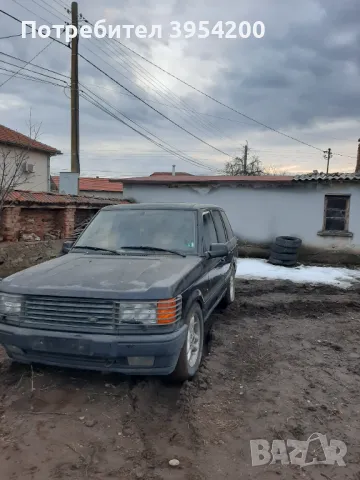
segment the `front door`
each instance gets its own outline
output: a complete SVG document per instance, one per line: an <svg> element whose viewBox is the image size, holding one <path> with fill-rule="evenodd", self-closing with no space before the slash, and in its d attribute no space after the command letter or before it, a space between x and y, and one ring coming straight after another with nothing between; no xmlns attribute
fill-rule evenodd
<svg viewBox="0 0 360 480"><path fill-rule="evenodd" d="M205 298L207 312L213 310L217 303L224 287L224 275L225 259L220 257L221 258L210 258L206 260L208 273L208 294L206 300ZM210 245L214 243L219 243L217 234L212 216L210 211L205 211L203 214L203 224L204 240L203 245L204 253L210 251Z"/></svg>

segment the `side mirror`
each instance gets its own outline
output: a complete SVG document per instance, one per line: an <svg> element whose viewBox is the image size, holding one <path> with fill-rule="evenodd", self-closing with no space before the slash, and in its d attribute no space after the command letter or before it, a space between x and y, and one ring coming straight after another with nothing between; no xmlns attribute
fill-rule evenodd
<svg viewBox="0 0 360 480"><path fill-rule="evenodd" d="M71 249L74 244L74 242L72 241L65 241L63 244L61 252L62 255L67 254Z"/></svg>
<svg viewBox="0 0 360 480"><path fill-rule="evenodd" d="M216 243L210 245L210 249L208 253L209 258L213 258L224 257L228 255L229 253L229 249L227 245L223 243Z"/></svg>

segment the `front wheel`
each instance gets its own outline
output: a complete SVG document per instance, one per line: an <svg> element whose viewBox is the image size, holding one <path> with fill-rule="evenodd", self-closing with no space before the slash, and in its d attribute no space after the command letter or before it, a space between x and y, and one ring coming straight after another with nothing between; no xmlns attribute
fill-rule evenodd
<svg viewBox="0 0 360 480"><path fill-rule="evenodd" d="M188 327L186 339L180 353L177 365L171 376L174 380L182 382L191 379L196 374L201 362L203 353L204 337L204 324L202 311L199 304L195 303L190 309L185 318L185 323Z"/></svg>

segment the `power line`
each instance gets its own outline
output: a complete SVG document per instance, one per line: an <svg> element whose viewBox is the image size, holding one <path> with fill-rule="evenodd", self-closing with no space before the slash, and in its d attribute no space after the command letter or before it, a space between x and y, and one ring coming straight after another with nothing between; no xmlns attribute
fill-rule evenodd
<svg viewBox="0 0 360 480"><path fill-rule="evenodd" d="M149 134L171 148L171 153L175 153L178 157L183 159L186 161L188 161L197 166L201 166L202 168L206 168L210 170L215 170L210 167L210 166L202 164L194 159L190 157L185 157L181 151L177 149L174 151L172 146L168 144L145 128L141 126L135 122L125 115L120 112L122 116L130 121L140 128L141 128ZM101 103L98 102L90 97L90 99L96 102L96 106L100 106L100 108L104 108L106 112L107 113L111 112L107 108L102 106ZM170 150L166 149L167 152L170 152ZM118 118L115 115L114 118ZM87 93L85 92L81 91L83 92L81 93ZM158 145L160 144L155 143Z"/></svg>
<svg viewBox="0 0 360 480"><path fill-rule="evenodd" d="M56 8L52 5L50 4L45 0L38 0L40 1L52 9L63 17L67 18L66 17L66 14L63 12L61 12ZM31 0L42 8L50 13L52 13L50 10L48 10L44 7L38 4L36 0ZM55 16L62 21L63 21L63 18L61 18L53 13L54 16Z"/></svg>
<svg viewBox="0 0 360 480"><path fill-rule="evenodd" d="M201 127L208 135L209 129L206 125L206 121L202 119L194 121L195 120L191 117L195 114L189 115L189 109L184 107L183 111L186 113L182 114L188 116L183 118L187 122L191 121L194 128L195 128L199 131ZM88 47L83 47L87 50L109 66L113 69L119 74L128 80L132 83L138 88L144 91L147 96L148 93L143 87L136 84L133 79L124 74L108 62L101 56L96 53ZM170 98L166 98L165 94L161 91L157 90L152 79L148 80L145 77L145 80L141 79L141 81L145 86L149 86L144 82L150 82L150 89L154 91L158 95L168 101L173 103L170 107L180 108L174 105L174 101ZM121 67L128 71L130 74L139 73L134 71L131 67L127 69L127 66L121 65ZM94 45L107 55L109 54L103 49L97 45ZM114 60L120 63L115 56ZM215 132L211 132L212 136ZM118 59L120 57L117 55Z"/></svg>
<svg viewBox="0 0 360 480"><path fill-rule="evenodd" d="M0 88L6 84L8 82L18 73L25 68L27 64L28 64L36 58L50 46L53 42L53 40L52 40L34 56L27 62L26 61L25 66L21 67L14 75L6 80L2 83L0 84Z"/></svg>
<svg viewBox="0 0 360 480"><path fill-rule="evenodd" d="M41 76L47 77L52 79L56 79L56 80L65 82L65 80L58 79L55 77L39 72L34 72L33 70L29 69L24 66L19 70L24 70L29 72L34 73ZM3 61L5 60L0 60L0 62L17 68L20 66L9 62ZM16 73L18 73L17 71Z"/></svg>
<svg viewBox="0 0 360 480"><path fill-rule="evenodd" d="M42 9L53 15L58 19L61 21L64 21L64 19L44 6L38 3L37 0L31 0ZM66 15L59 12L53 7L50 8L52 8L57 12L61 14L64 18ZM49 6L49 4L43 0L39 0L46 4L47 5Z"/></svg>
<svg viewBox="0 0 360 480"><path fill-rule="evenodd" d="M10 74L6 76L10 76L11 78L15 76L20 78L23 79L27 79L39 82L40 83L47 83L58 86L62 88L66 85L62 85L51 82L47 80L40 79L36 77L32 77L32 76L19 73L12 70L7 69L2 67L0 67L0 70L8 72L10 72ZM54 78L54 79L59 81L63 81L64 80Z"/></svg>
<svg viewBox="0 0 360 480"><path fill-rule="evenodd" d="M30 61L26 62L28 61L23 60L18 57L8 54L4 52L0 52L0 55L2 55L13 59L27 64L32 66L49 72L65 78L70 79L70 77L69 75L65 75L56 71L49 69L33 63ZM36 72L35 72L33 73L38 73Z"/></svg>
<svg viewBox="0 0 360 480"><path fill-rule="evenodd" d="M211 170L216 170L206 165L202 164L194 159L192 159L189 157L185 158L185 157L180 150L177 151L180 152L181 156L180 158L184 159L185 161L189 161L195 165L203 168L207 168ZM119 113L130 121L146 131L154 137L158 139L163 142L160 138L150 132L144 127L142 127L118 110ZM66 83L65 80L60 79L44 74L27 69L24 67L23 69L27 70L31 73L44 76L59 81ZM84 87L93 95L99 98L103 102L108 104L111 108L116 109L103 99L86 87ZM22 75L24 78L33 79L35 80L36 77ZM3 61L3 63L9 64L16 67L18 66L9 62ZM9 71L14 74L18 73L5 69L3 70ZM53 84L59 86L64 87L64 85ZM12 58L16 58L18 57L9 56ZM53 69L52 72L57 73ZM44 69L48 71L50 69ZM41 69L42 67L37 66ZM172 149L171 145L168 144ZM23 60L17 59L21 61ZM109 113L108 111L105 113ZM171 151L167 150L169 152ZM173 151L170 152L173 153ZM95 105L98 106L100 105Z"/></svg>
<svg viewBox="0 0 360 480"><path fill-rule="evenodd" d="M64 8L69 14L70 10L69 6L68 6L63 2L60 0L55 0L53 1L59 5L59 6L63 8Z"/></svg>
<svg viewBox="0 0 360 480"><path fill-rule="evenodd" d="M0 8L0 13L1 13L14 20L21 24L22 24L22 21L16 17L8 13L1 9ZM69 48L68 45L65 44L56 38L50 36L49 38L53 41L68 48ZM15 0L11 0L29 12L33 15L34 15L34 12L33 12L26 7ZM50 22L42 17L38 16L47 23L51 23ZM38 29L35 30L38 32ZM41 53L40 51L39 54Z"/></svg>
<svg viewBox="0 0 360 480"><path fill-rule="evenodd" d="M143 75L149 78L148 82L150 81L153 86L155 81L161 87L166 91L167 90L174 98L185 106L184 111L191 112L192 116L197 116L198 123L200 119L201 124L209 129L208 124L213 131L215 131L217 135L220 129L209 121L206 122L205 120L201 118L200 113L190 109L186 102L182 100L179 96L175 94L162 82L155 77L138 62L132 59L130 55L126 53L126 51L120 50L121 59L125 64L127 63L123 53L125 53L128 57L133 66L134 66L139 70L145 72ZM109 38L105 38L105 40L112 49L112 53L117 53L114 51L114 47ZM82 19L87 23L94 27L94 25L90 22L81 14ZM110 56L106 51L97 45L96 45L99 49L103 51L105 54ZM133 69L129 70L122 65L122 68L124 68L132 73L133 73ZM158 91L153 89L156 93L160 94ZM197 123L194 127L198 128ZM121 49L121 45L117 48ZM118 54L116 58L120 58ZM233 140L229 137L226 137L231 140ZM132 81L131 79L128 80Z"/></svg>
<svg viewBox="0 0 360 480"><path fill-rule="evenodd" d="M135 51L118 40L119 39L114 38L114 40L125 48L155 67L163 72L199 93L203 95L220 105L231 110L247 119L252 121L263 127L268 129L272 131L295 141L303 144L311 148L313 148L323 152L323 150L308 143L287 134L265 124L235 109L227 105L208 94L181 79L175 75L169 72Z"/></svg>
<svg viewBox="0 0 360 480"><path fill-rule="evenodd" d="M229 106L200 90L176 76L172 74L156 64L120 42L119 40L115 39L117 43L145 61L194 90L226 108L227 108L244 117L268 129L304 145L322 152L324 151L308 143L286 134L263 123ZM199 140L205 142L192 134L182 127L171 120L139 97L134 94L118 82L88 60L84 56L80 56L86 61L91 64L105 75L127 91L133 96L134 96L174 124ZM15 17L1 10L0 12L21 23L21 21ZM333 153L336 155L354 159L355 157L338 153ZM31 11L19 3L15 0L12 0L16 3L32 13ZM56 41L61 44L66 46L68 46L54 38L50 37L53 41ZM208 145L226 155L231 156L224 152L223 152L208 144ZM46 47L36 55L39 55ZM10 80L10 78L5 82L4 83Z"/></svg>
<svg viewBox="0 0 360 480"><path fill-rule="evenodd" d="M188 113L189 118L193 120L192 116L196 121L196 128L198 128L198 123L200 122L203 128L205 127L209 132L209 126L213 134L219 134L219 128L215 126L210 122L200 117L198 112L189 108L188 104L178 95L174 94L166 85L155 77L145 68L138 62L132 58L126 51L121 50L121 46L118 47L118 50L115 49L116 45L113 45L109 38L105 38L104 40L111 49L111 53L116 55L115 60L125 69L132 73L136 72L142 78L144 78L143 82L151 83L149 84L152 85L151 89L157 94L166 99L164 95L168 96L168 101L174 101L169 97L173 97L177 103L178 102L184 106L183 110ZM105 54L111 56L107 52L96 44L97 48L101 49ZM85 22L93 26L88 20L84 19ZM131 69L126 68L123 64L128 65ZM232 139L225 134L221 134L232 140ZM160 86L160 90L156 85L156 84Z"/></svg>
<svg viewBox="0 0 360 480"><path fill-rule="evenodd" d="M144 127L140 125L136 122L134 121L122 112L114 107L103 99L90 90L91 89L86 88L92 95L96 97L102 102L106 104L111 108L120 114L120 115L128 120L140 128L141 128L146 132L166 145L167 145L172 149L174 149L172 146L154 134ZM203 164L200 162L190 157L187 157L187 160L197 164L197 166L201 166L203 168L207 168L211 170L213 170L210 166ZM175 149L175 150L183 156L184 152L176 148Z"/></svg>
<svg viewBox="0 0 360 480"><path fill-rule="evenodd" d="M35 15L35 13L31 10L16 0L11 0L19 6L26 10L28 12L33 15ZM43 17L38 14L36 14L40 19L47 23L51 23ZM1 10L0 11L2 13L4 13L10 17L20 22L21 24L21 21ZM61 43L63 42L58 42Z"/></svg>
<svg viewBox="0 0 360 480"><path fill-rule="evenodd" d="M195 135L188 130L177 123L152 106L140 97L132 92L126 87L112 77L99 67L85 57L79 53L79 56L91 65L110 79L120 86L125 90L131 94L140 101L176 126L190 135L201 142L207 145L211 148L231 158L231 155L215 147L199 137Z"/></svg>
<svg viewBox="0 0 360 480"><path fill-rule="evenodd" d="M158 110L153 107L139 96L132 92L126 87L112 77L99 67L89 60L86 57L79 53L79 56L84 60L106 76L136 98L143 103L163 117L182 130L190 135L194 138L205 144L211 148L231 158L231 155L223 151L212 145L207 142L180 125L168 117ZM0 10L1 13L3 13L21 23L21 21L15 17L7 13L2 10ZM66 46L63 42L58 41L62 45ZM51 37L49 37L53 40L58 40ZM34 58L41 53L40 51ZM18 1L12 0L16 3ZM33 59L29 60L32 61Z"/></svg>
<svg viewBox="0 0 360 480"><path fill-rule="evenodd" d="M82 94L83 98L91 103L95 106L99 108L103 111L127 126L134 131L152 143L156 145L160 148L174 155L183 160L187 161L189 160L180 155L173 151L169 150L161 144L155 141L148 136L144 134L127 123L114 114L97 102L92 101L89 97L87 97Z"/></svg>
<svg viewBox="0 0 360 480"><path fill-rule="evenodd" d="M191 111L199 115L203 115L228 121L232 122L246 125L253 126L253 124L219 116L193 110ZM106 87L98 84L92 83L91 87L99 88L105 90L115 92L118 94L132 98L134 95L121 92L117 92L115 89ZM55 71L35 64L31 62L27 62L35 67L46 70L57 75L69 78L71 78L67 75L65 75ZM147 99L148 102L153 103L157 103L164 106L171 108L175 108L181 110L185 110L178 106L171 105L154 100ZM22 62L26 63L26 61L14 56L7 54L1 51L0 54L4 55ZM88 50L92 53L96 55L100 58L102 58L96 54L89 49ZM82 84L86 86L88 84ZM125 78L130 79L125 76ZM111 65L108 63L110 67Z"/></svg>
<svg viewBox="0 0 360 480"><path fill-rule="evenodd" d="M12 35L1 37L0 36L0 40L12 38L19 37L23 35L21 34L15 34L17 35Z"/></svg>

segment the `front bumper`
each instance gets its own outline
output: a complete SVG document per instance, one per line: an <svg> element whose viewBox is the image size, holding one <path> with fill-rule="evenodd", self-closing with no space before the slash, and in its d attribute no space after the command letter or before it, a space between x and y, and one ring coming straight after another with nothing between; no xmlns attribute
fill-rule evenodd
<svg viewBox="0 0 360 480"><path fill-rule="evenodd" d="M0 342L5 348L11 358L22 363L38 363L55 366L104 371L138 375L167 375L173 372L176 366L180 352L186 338L187 326L183 325L176 332L162 334L116 335L87 334L42 330L12 326L0 323ZM142 366L140 361L137 365L129 364L129 357L154 357L153 365Z"/></svg>

